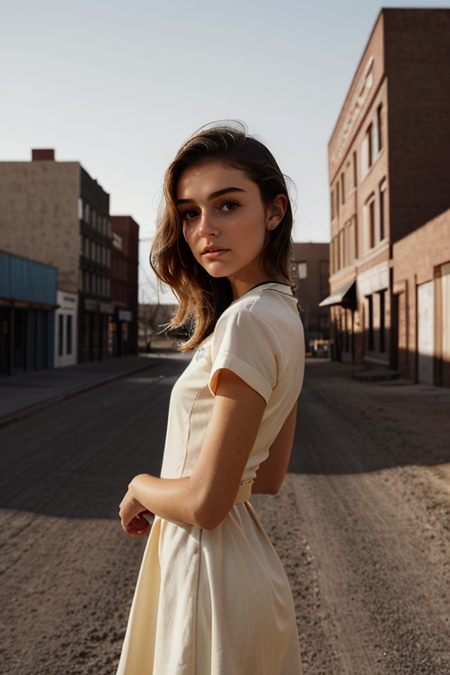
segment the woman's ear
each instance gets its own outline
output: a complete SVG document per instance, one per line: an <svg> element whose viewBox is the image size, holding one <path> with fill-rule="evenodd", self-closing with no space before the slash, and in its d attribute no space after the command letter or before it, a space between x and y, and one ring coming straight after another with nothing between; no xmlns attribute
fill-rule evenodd
<svg viewBox="0 0 450 675"><path fill-rule="evenodd" d="M287 210L288 200L287 196L283 194L278 194L272 202L267 209L266 224L266 229L270 231L274 230L279 224L283 218Z"/></svg>

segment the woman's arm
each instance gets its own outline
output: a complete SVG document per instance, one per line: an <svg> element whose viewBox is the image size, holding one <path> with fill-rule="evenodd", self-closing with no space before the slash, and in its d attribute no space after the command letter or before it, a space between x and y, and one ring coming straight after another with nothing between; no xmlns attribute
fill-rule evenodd
<svg viewBox="0 0 450 675"><path fill-rule="evenodd" d="M147 510L169 520L193 524L203 529L213 529L225 518L233 505L247 461L256 439L266 404L262 397L231 371L224 369L219 372L214 405L198 461L190 477L175 479L161 479L144 474L134 477L120 506L120 515L124 528L131 534L139 534L136 530L130 531L129 525L140 512Z"/></svg>
<svg viewBox="0 0 450 675"><path fill-rule="evenodd" d="M292 448L296 422L297 408L297 402L285 421L281 430L272 445L271 445L268 458L262 463L257 472L252 488L252 493L276 494L280 489L287 471Z"/></svg>

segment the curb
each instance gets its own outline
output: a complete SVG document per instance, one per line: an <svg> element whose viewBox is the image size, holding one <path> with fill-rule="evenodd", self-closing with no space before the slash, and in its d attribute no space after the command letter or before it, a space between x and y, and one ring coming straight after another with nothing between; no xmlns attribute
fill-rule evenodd
<svg viewBox="0 0 450 675"><path fill-rule="evenodd" d="M151 368L159 363L161 359L149 360L147 364L135 367L109 376L103 379L70 390L64 393L50 397L44 401L21 408L12 413L0 417L0 428L6 427L13 423L36 414L61 402L74 398L87 392L109 384L115 381Z"/></svg>

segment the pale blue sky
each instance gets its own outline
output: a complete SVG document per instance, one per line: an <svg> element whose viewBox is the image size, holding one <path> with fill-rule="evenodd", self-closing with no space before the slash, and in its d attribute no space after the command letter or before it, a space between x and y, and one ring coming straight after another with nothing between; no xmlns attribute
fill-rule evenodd
<svg viewBox="0 0 450 675"><path fill-rule="evenodd" d="M152 237L160 186L165 169L181 143L198 127L218 119L240 119L272 149L283 171L293 179L298 190L294 240L299 241L329 241L329 210L327 160L327 144L346 94L381 6L374 0L311 1L299 0L206 0L159 2L148 0L112 0L42 1L11 0L0 3L0 85L1 117L0 160L29 160L32 148L54 147L57 160L78 160L111 196L111 214L131 214L139 223L143 240ZM141 244L142 300L150 296L152 281L147 266L149 242ZM382 6L409 7L449 7L447 2L404 2L398 0Z"/></svg>

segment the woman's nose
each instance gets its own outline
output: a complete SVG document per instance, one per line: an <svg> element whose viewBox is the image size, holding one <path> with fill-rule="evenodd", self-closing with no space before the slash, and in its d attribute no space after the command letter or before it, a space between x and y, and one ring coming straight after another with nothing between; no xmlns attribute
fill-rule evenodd
<svg viewBox="0 0 450 675"><path fill-rule="evenodd" d="M213 215L208 213L203 213L201 219L200 223L199 232L200 236L204 237L213 236L217 236L219 233L219 231Z"/></svg>

